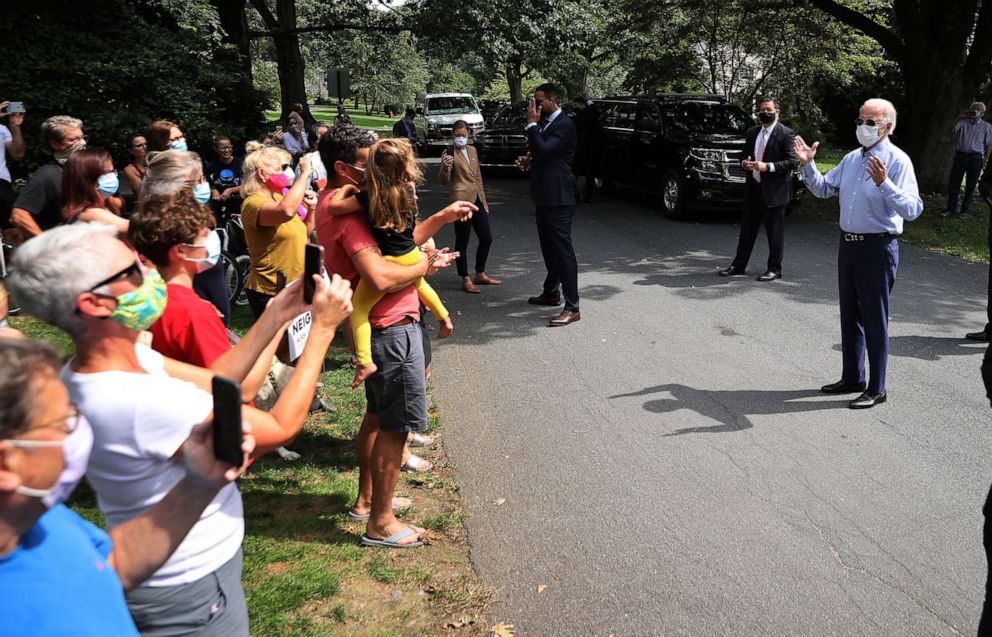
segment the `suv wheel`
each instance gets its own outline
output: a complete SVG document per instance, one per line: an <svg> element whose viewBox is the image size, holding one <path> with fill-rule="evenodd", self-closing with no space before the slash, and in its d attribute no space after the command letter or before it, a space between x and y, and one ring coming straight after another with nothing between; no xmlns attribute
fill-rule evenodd
<svg viewBox="0 0 992 637"><path fill-rule="evenodd" d="M667 217L674 219L684 218L685 214L684 197L684 184L681 176L675 169L670 169L664 173L661 182L661 195L660 200L662 211Z"/></svg>

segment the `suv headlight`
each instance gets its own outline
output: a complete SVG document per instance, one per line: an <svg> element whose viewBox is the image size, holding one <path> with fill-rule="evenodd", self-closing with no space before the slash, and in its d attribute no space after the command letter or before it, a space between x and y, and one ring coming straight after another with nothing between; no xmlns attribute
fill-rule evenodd
<svg viewBox="0 0 992 637"><path fill-rule="evenodd" d="M716 149L692 148L690 151L690 157L695 160L695 167L698 172L722 174L722 165L725 161L725 156L724 151Z"/></svg>
<svg viewBox="0 0 992 637"><path fill-rule="evenodd" d="M427 126L428 129L434 130L438 129L438 124L435 122L428 121Z"/></svg>

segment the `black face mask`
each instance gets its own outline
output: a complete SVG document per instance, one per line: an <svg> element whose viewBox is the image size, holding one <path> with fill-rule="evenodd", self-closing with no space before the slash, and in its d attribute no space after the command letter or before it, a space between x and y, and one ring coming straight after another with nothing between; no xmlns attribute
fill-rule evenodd
<svg viewBox="0 0 992 637"><path fill-rule="evenodd" d="M763 111L758 113L759 121L764 124L766 124L774 122L776 118L776 113L772 112L765 112Z"/></svg>

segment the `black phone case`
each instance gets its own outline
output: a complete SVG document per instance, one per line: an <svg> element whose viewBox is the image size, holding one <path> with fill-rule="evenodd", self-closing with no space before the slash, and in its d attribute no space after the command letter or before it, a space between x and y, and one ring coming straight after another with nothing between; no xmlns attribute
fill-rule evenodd
<svg viewBox="0 0 992 637"><path fill-rule="evenodd" d="M312 303L316 285L313 280L313 275L321 274L321 252L319 246L312 244L307 244L305 248L304 296L304 302L308 304Z"/></svg>
<svg viewBox="0 0 992 637"><path fill-rule="evenodd" d="M213 432L214 452L217 458L236 467L240 467L243 461L243 453L241 449L243 438L243 434L241 414L241 385L235 381L219 376L214 376L212 384L214 407Z"/></svg>

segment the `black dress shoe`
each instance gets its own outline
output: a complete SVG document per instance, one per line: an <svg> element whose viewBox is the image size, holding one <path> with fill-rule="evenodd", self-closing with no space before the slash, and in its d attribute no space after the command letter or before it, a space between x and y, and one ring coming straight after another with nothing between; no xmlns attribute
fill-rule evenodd
<svg viewBox="0 0 992 637"><path fill-rule="evenodd" d="M781 272L768 271L756 278L761 282L766 282L771 281L782 278Z"/></svg>
<svg viewBox="0 0 992 637"><path fill-rule="evenodd" d="M841 381L830 384L821 387L821 392L827 394L839 394L864 392L867 386L865 382L852 382Z"/></svg>
<svg viewBox="0 0 992 637"><path fill-rule="evenodd" d="M878 404L884 403L887 399L887 395L885 392L877 393L871 393L866 391L848 404L851 409L865 409L873 407Z"/></svg>
<svg viewBox="0 0 992 637"><path fill-rule="evenodd" d="M968 333L965 336L966 339L975 341L986 342L990 342L990 335L988 331L983 330L978 332Z"/></svg>
<svg viewBox="0 0 992 637"><path fill-rule="evenodd" d="M561 304L561 297L556 295L547 295L542 293L541 295L528 298L528 303L537 305L550 306L557 306Z"/></svg>
<svg viewBox="0 0 992 637"><path fill-rule="evenodd" d="M731 266L719 271L718 275L722 277L737 276L745 274L745 269L732 266Z"/></svg>

